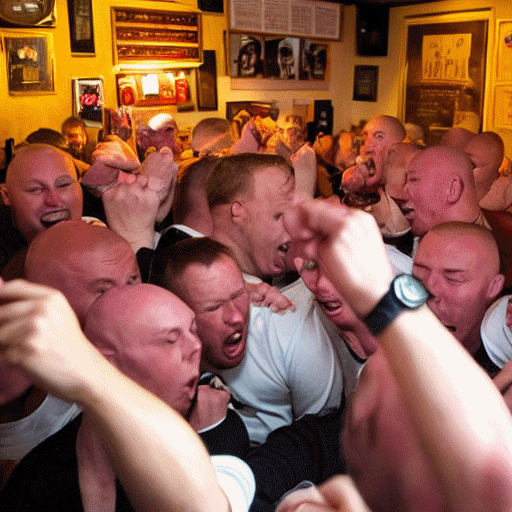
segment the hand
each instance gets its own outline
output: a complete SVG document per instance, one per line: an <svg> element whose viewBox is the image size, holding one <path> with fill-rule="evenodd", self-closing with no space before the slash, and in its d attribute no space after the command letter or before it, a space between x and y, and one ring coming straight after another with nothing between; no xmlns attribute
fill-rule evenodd
<svg viewBox="0 0 512 512"><path fill-rule="evenodd" d="M364 318L375 306L388 290L392 277L391 267L378 228L372 216L364 212L339 204L338 197L327 200L312 200L296 199L295 205L285 213L285 225L297 246L296 256L317 261L325 274L343 295L359 317Z"/></svg>
<svg viewBox="0 0 512 512"><path fill-rule="evenodd" d="M164 147L158 151L155 151L149 154L140 166L140 174L148 178L148 188L157 193L160 202L155 221L159 222L163 221L169 212L173 203L179 166L174 160L172 151L168 147Z"/></svg>
<svg viewBox="0 0 512 512"><path fill-rule="evenodd" d="M119 137L115 135L109 135L105 141L98 144L95 149L92 155L94 163L98 160L102 161L105 165L129 172L131 172L139 168L140 163L137 157L128 144Z"/></svg>
<svg viewBox="0 0 512 512"><path fill-rule="evenodd" d="M342 187L345 193L356 192L364 192L367 187L367 181L369 177L369 172L368 168L365 163L360 163L347 169L346 169L342 176Z"/></svg>
<svg viewBox="0 0 512 512"><path fill-rule="evenodd" d="M271 310L276 313L283 313L289 310L294 311L296 310L295 305L276 288L264 282L258 283L246 283L247 289L248 290L251 303L258 306L270 307Z"/></svg>
<svg viewBox="0 0 512 512"><path fill-rule="evenodd" d="M235 154L243 153L247 152L252 153L258 153L260 148L260 136L254 124L254 122L252 119L245 124L242 129L240 138L233 144L232 149L232 153Z"/></svg>
<svg viewBox="0 0 512 512"><path fill-rule="evenodd" d="M288 495L276 508L276 512L370 512L369 508L367 507L350 477L344 475L333 477L319 487L311 487L299 490Z"/></svg>
<svg viewBox="0 0 512 512"><path fill-rule="evenodd" d="M101 374L107 362L84 336L74 313L63 295L57 290L20 280L0 284L0 360L19 365L27 372L35 383L52 394L70 402L80 402L80 391L87 381L101 380Z"/></svg>
<svg viewBox="0 0 512 512"><path fill-rule="evenodd" d="M196 402L189 414L188 420L190 425L195 431L199 431L208 427L220 421L226 417L228 405L231 397L230 393L226 390L213 388L208 385L201 385L197 387L197 395Z"/></svg>
<svg viewBox="0 0 512 512"><path fill-rule="evenodd" d="M307 193L312 197L314 196L317 178L317 165L316 154L309 142L308 142L292 155L290 160L295 174L296 189Z"/></svg>
<svg viewBox="0 0 512 512"><path fill-rule="evenodd" d="M105 191L102 196L108 227L127 240L135 253L142 247L154 248L154 225L160 201L157 193L149 188L149 179L145 176L136 176L136 180L132 183L121 183Z"/></svg>

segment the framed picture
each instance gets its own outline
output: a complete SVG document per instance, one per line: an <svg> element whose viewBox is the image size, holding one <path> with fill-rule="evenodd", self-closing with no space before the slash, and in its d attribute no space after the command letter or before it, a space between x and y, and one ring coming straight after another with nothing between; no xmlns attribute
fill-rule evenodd
<svg viewBox="0 0 512 512"><path fill-rule="evenodd" d="M87 126L99 128L103 127L103 107L104 101L103 78L76 78L72 80L73 108L73 115L81 118Z"/></svg>
<svg viewBox="0 0 512 512"><path fill-rule="evenodd" d="M378 66L373 66L361 65L356 67L355 65L353 99L355 101L366 101L377 102L378 71Z"/></svg>
<svg viewBox="0 0 512 512"><path fill-rule="evenodd" d="M123 67L129 67L142 62L146 63L150 62L156 68L182 67L186 64L194 64L199 65L202 61L201 20L201 14L197 12L167 11L113 7L111 11L114 48L114 63Z"/></svg>
<svg viewBox="0 0 512 512"><path fill-rule="evenodd" d="M71 53L81 55L95 55L93 24L92 0L67 0L69 21Z"/></svg>
<svg viewBox="0 0 512 512"><path fill-rule="evenodd" d="M198 8L203 11L214 13L218 13L220 14L224 12L224 0L198 0Z"/></svg>
<svg viewBox="0 0 512 512"><path fill-rule="evenodd" d="M50 34L22 33L4 35L4 43L8 81L8 90L10 95L21 95L54 93L54 67L52 38Z"/></svg>
<svg viewBox="0 0 512 512"><path fill-rule="evenodd" d="M197 106L198 110L217 110L218 106L217 95L217 82L216 59L216 54L215 50L203 50L203 56L204 62L197 70Z"/></svg>
<svg viewBox="0 0 512 512"><path fill-rule="evenodd" d="M403 109L403 122L422 125L426 134L426 145L435 145L445 131L454 126L462 127L477 132L481 129L486 76L487 43L490 13L486 12L466 12L406 20L406 29L404 33L406 54L403 64L405 86L402 93Z"/></svg>

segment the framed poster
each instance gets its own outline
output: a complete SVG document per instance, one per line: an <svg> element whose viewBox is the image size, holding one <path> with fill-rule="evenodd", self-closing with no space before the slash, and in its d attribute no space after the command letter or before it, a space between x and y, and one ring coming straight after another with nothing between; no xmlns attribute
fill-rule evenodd
<svg viewBox="0 0 512 512"><path fill-rule="evenodd" d="M363 65L359 66L355 66L354 78L353 101L368 101L377 102L378 71L378 66L370 66Z"/></svg>
<svg viewBox="0 0 512 512"><path fill-rule="evenodd" d="M480 129L483 110L489 13L459 13L452 15L443 15L427 18L406 20L406 70L403 109L403 119L405 123L413 123L421 125L425 129L427 146L435 144L446 130L453 126L461 126L477 133Z"/></svg>
<svg viewBox="0 0 512 512"><path fill-rule="evenodd" d="M87 126L101 128L103 125L103 107L104 103L103 78L76 78L72 80L73 108L73 115L81 118Z"/></svg>
<svg viewBox="0 0 512 512"><path fill-rule="evenodd" d="M54 93L54 67L52 38L51 34L23 33L16 32L4 35L4 44L6 59L9 95L30 95L50 93Z"/></svg>
<svg viewBox="0 0 512 512"><path fill-rule="evenodd" d="M67 0L68 6L68 10L70 37L71 53L81 55L95 55L93 24L92 0Z"/></svg>

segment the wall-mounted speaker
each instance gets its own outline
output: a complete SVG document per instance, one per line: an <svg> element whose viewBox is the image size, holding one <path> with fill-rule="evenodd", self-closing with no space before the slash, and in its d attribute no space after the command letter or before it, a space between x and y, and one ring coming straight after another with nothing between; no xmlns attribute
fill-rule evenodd
<svg viewBox="0 0 512 512"><path fill-rule="evenodd" d="M357 40L357 54L363 56L387 56L389 17L389 7L385 6L371 5L359 5L357 8L357 24L356 28Z"/></svg>

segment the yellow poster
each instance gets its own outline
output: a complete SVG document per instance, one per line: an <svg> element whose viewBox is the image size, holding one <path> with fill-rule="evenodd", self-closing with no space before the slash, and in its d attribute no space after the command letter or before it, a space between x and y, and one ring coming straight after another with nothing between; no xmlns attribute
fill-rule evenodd
<svg viewBox="0 0 512 512"><path fill-rule="evenodd" d="M422 45L422 81L435 82L441 82L464 83L470 82L469 73L469 60L471 52L471 48L472 34L450 34L424 35Z"/></svg>

